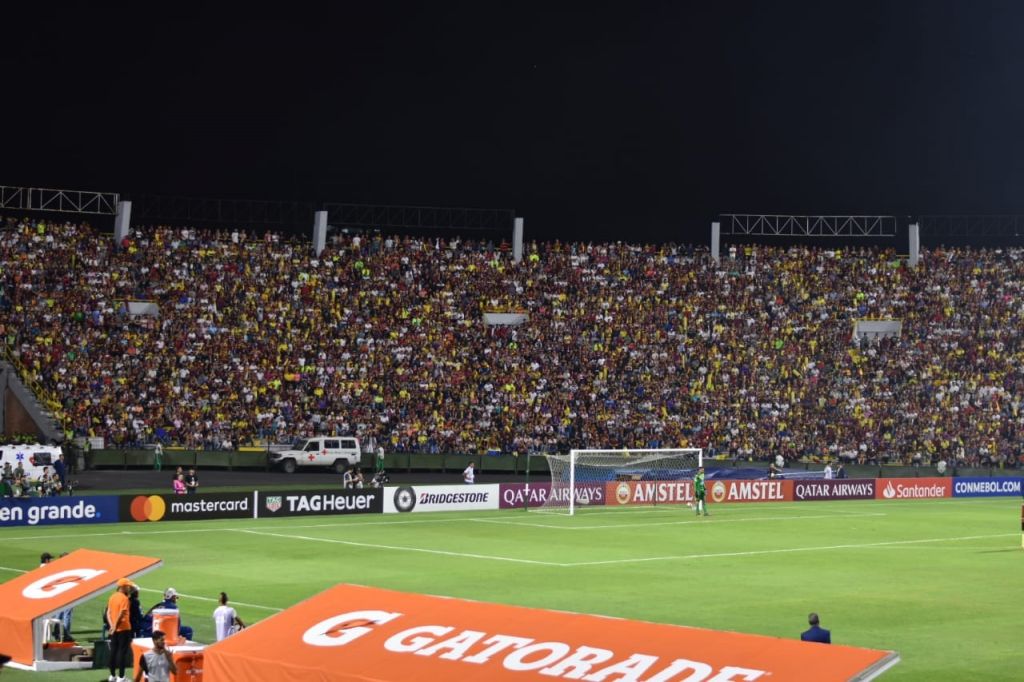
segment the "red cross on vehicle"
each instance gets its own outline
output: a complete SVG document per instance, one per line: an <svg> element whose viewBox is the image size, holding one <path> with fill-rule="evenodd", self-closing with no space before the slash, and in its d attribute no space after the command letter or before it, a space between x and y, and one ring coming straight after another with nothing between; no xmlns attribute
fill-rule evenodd
<svg viewBox="0 0 1024 682"><path fill-rule="evenodd" d="M310 453L308 456L309 461L311 461L311 462L315 460L315 455L314 453Z"/></svg>

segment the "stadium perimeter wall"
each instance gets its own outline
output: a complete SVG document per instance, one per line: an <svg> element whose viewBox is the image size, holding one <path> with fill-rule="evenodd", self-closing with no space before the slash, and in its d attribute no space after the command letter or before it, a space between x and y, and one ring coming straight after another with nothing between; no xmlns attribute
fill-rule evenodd
<svg viewBox="0 0 1024 682"><path fill-rule="evenodd" d="M0 527L110 523L145 523L215 519L254 519L305 516L517 509L545 505L551 495L568 494L545 483L498 483L481 485L399 486L354 490L322 489L166 495L158 494L0 499ZM707 487L711 503L808 502L830 500L908 500L959 497L1013 497L1022 495L1022 477L970 477L948 478L907 478L820 480L715 480ZM585 484L577 488L575 499L579 507L679 504L693 501L692 481L615 481Z"/></svg>
<svg viewBox="0 0 1024 682"><path fill-rule="evenodd" d="M528 472L532 475L546 476L550 473L544 456L528 456L450 453L442 454L403 453L386 453L385 468L390 471L407 472L438 472L445 473L462 471L472 460L478 472L524 475ZM269 469L266 450L187 450L168 448L164 450L163 463L165 467L181 466L202 468L247 469ZM153 468L153 450L141 449L95 449L86 456L86 468L104 469ZM848 478L914 478L939 476L935 466L913 466L844 464ZM982 468L959 468L954 475L993 477L1022 475L1019 469L986 467ZM767 468L767 461L711 460L707 463L710 468ZM820 463L788 463L784 471L820 471L824 465ZM373 453L363 453L362 466L366 469L374 469Z"/></svg>

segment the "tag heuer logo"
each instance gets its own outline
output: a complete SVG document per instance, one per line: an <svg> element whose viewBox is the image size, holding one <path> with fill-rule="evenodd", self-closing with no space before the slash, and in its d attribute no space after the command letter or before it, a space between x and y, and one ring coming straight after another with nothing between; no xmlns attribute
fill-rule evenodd
<svg viewBox="0 0 1024 682"><path fill-rule="evenodd" d="M266 498L265 505L266 509L271 512L277 512L282 506L282 496L267 496Z"/></svg>

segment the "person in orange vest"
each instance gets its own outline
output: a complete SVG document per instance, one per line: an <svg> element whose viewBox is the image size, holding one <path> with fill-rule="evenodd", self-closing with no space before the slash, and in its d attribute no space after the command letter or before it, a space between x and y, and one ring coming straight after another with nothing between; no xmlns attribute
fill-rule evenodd
<svg viewBox="0 0 1024 682"><path fill-rule="evenodd" d="M135 585L132 581L126 578L120 578L117 582L116 591L110 596L107 606L106 616L110 629L110 653L108 682L126 682L125 669L131 657L132 628L130 618L130 610L129 593ZM115 669L120 672L115 677Z"/></svg>

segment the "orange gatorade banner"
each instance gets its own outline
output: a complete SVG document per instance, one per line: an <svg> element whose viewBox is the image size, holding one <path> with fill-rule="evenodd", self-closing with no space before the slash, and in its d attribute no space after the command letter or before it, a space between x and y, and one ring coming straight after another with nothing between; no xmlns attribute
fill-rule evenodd
<svg viewBox="0 0 1024 682"><path fill-rule="evenodd" d="M599 682L700 682L871 679L899 661L897 653L786 639L470 601L341 584L205 649L204 682L250 681L295 682L314 679L322 682L436 680L459 682L581 679Z"/></svg>
<svg viewBox="0 0 1024 682"><path fill-rule="evenodd" d="M112 589L119 578L139 575L162 565L161 559L80 549L0 585L0 648L17 663L29 666L42 657L42 627L36 627L36 621L91 599L101 592Z"/></svg>

